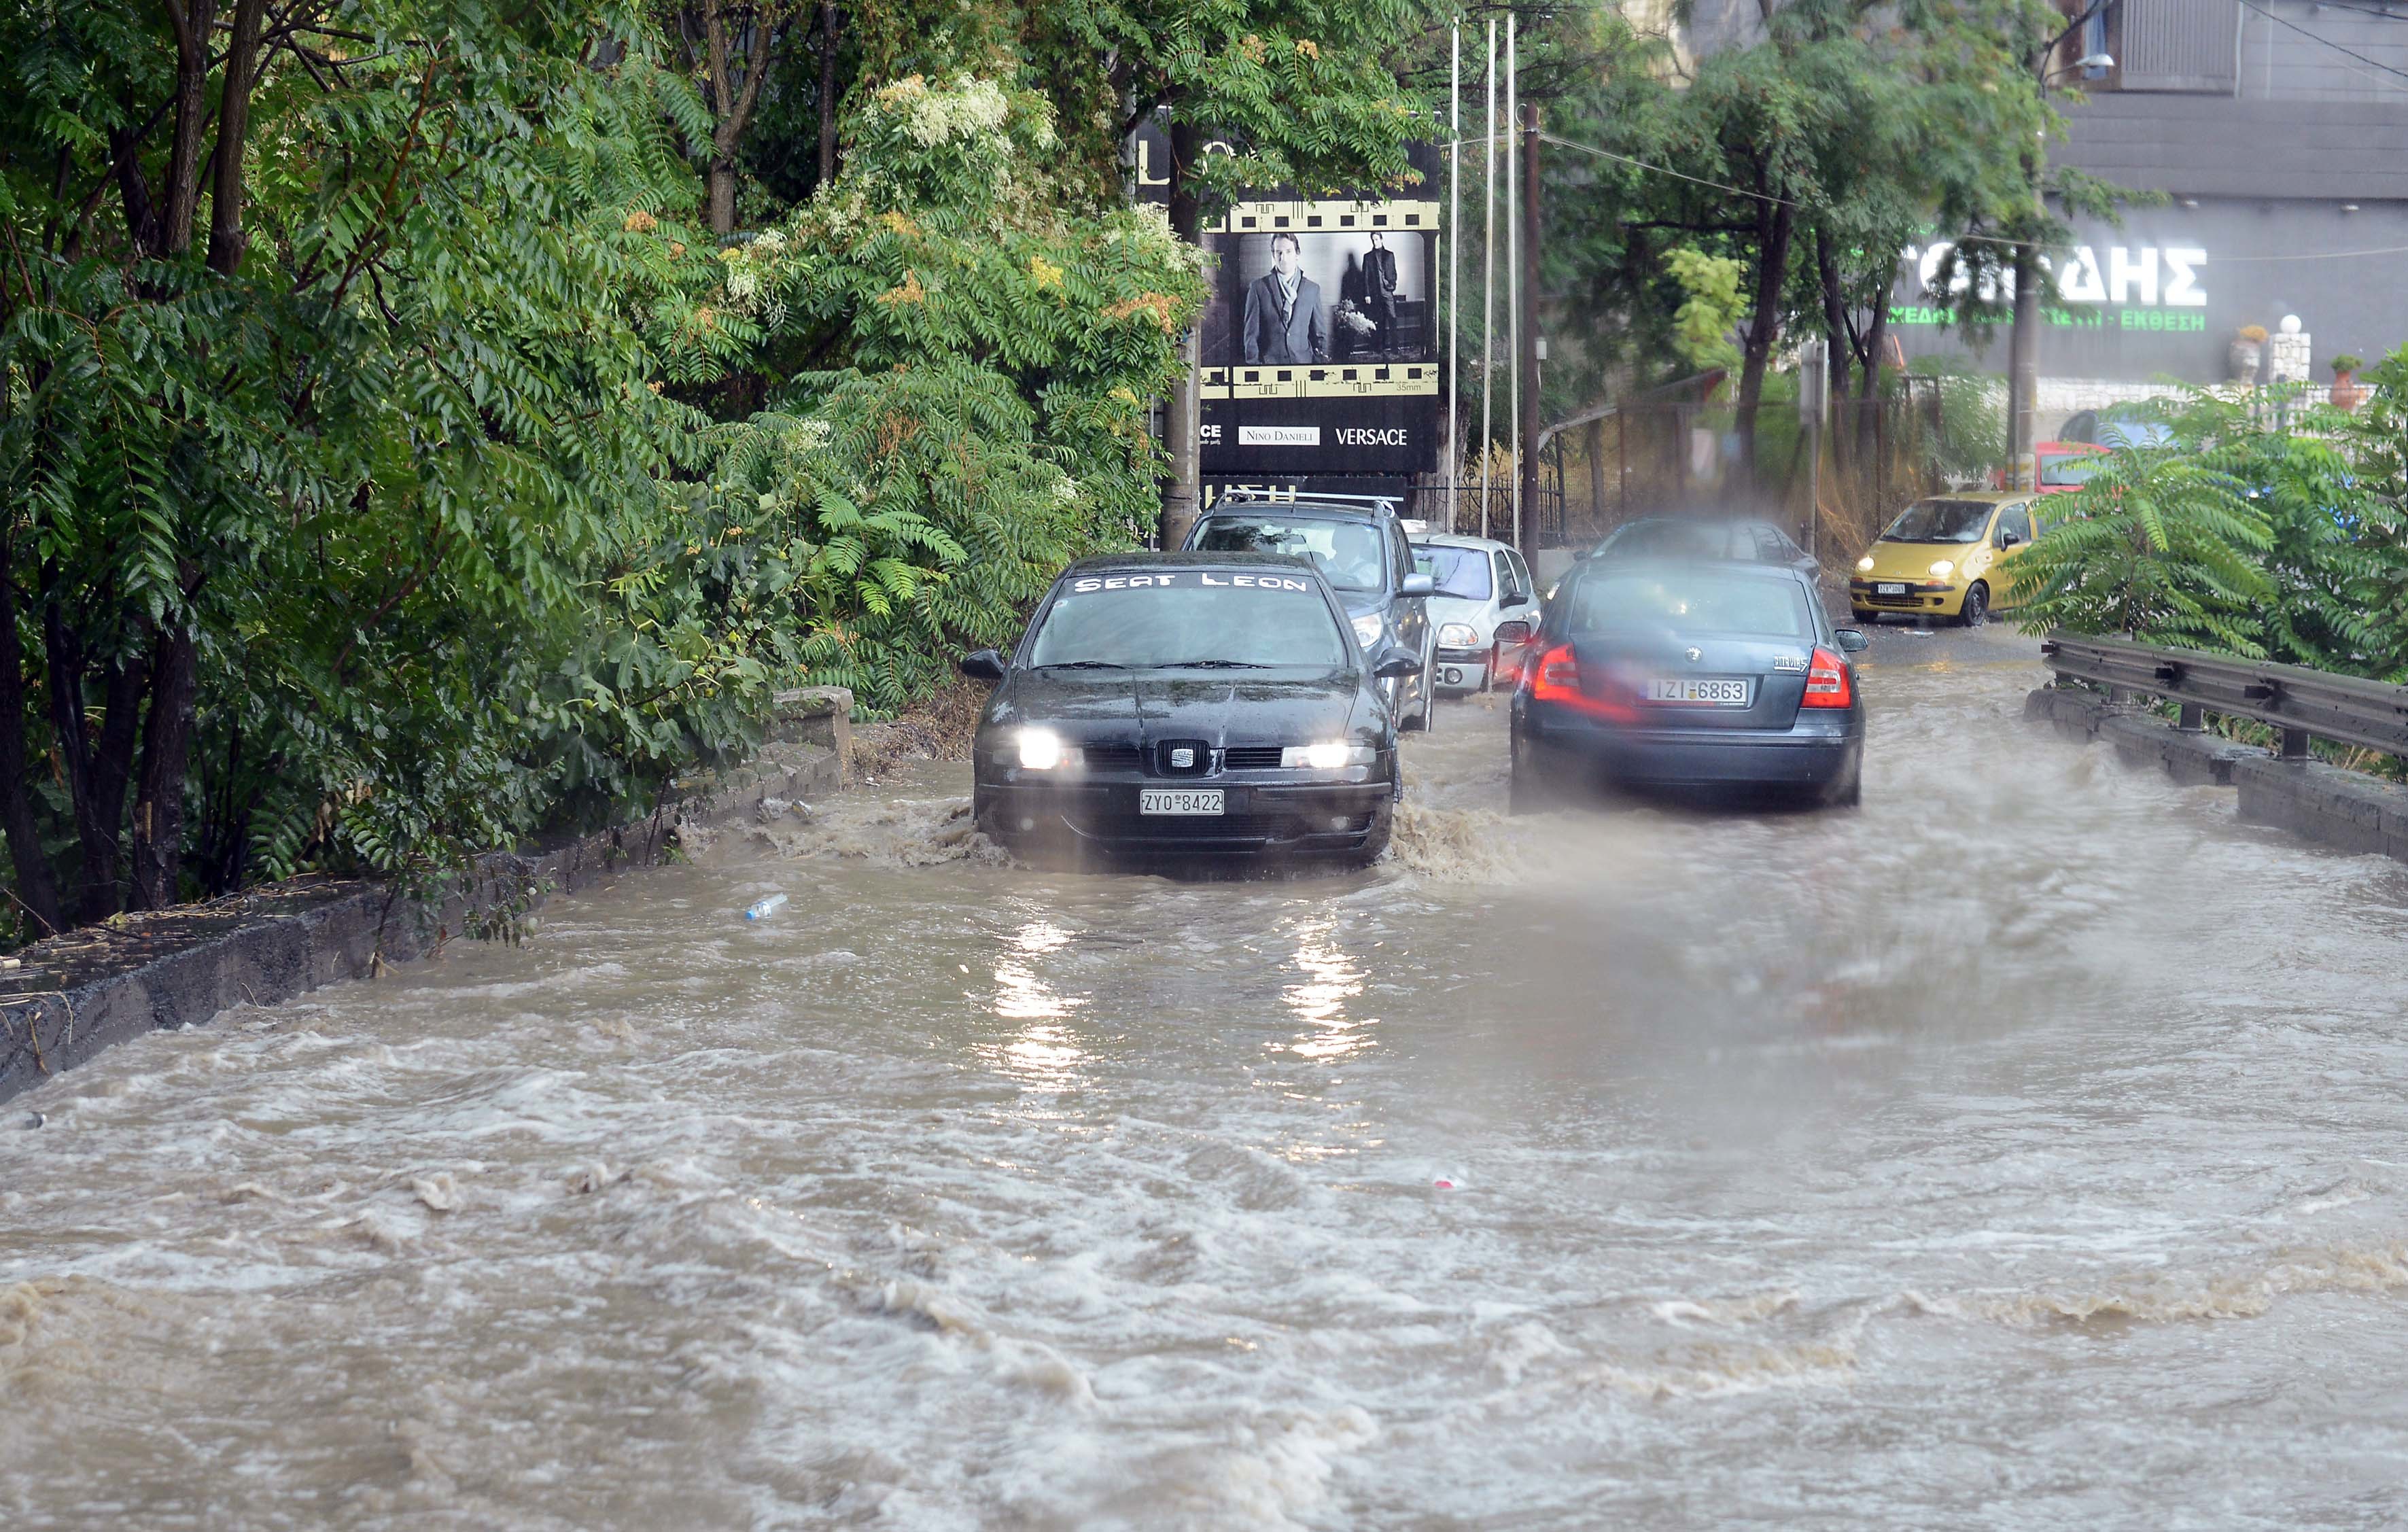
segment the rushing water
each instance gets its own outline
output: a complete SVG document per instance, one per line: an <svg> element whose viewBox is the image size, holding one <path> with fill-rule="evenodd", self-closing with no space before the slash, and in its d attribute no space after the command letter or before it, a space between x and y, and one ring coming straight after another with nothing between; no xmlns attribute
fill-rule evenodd
<svg viewBox="0 0 2408 1532"><path fill-rule="evenodd" d="M1462 705L1412 748L1412 798L1395 855L1372 874L1263 883L1028 873L1002 864L965 832L966 767L929 766L549 911L526 947L463 946L393 976L129 1045L13 1104L0 1125L0 1523L9 1526L771 1527L2397 1526L2408 1513L2408 873L2235 825L2229 795L2124 770L2019 722L2028 645L1885 634L1865 674L1874 728L1860 813L1620 812L1503 819L1501 709ZM791 902L758 924L739 910L780 890Z"/></svg>

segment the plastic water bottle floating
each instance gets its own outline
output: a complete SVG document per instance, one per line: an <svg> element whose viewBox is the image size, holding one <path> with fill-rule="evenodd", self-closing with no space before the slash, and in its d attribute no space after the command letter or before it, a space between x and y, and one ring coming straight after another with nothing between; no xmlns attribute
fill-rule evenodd
<svg viewBox="0 0 2408 1532"><path fill-rule="evenodd" d="M781 893L764 898L748 907L743 913L747 921L757 921L771 915L787 902L788 895Z"/></svg>

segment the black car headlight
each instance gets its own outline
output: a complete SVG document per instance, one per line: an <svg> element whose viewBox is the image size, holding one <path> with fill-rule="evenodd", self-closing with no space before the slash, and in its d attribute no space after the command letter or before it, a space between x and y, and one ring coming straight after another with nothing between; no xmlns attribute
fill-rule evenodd
<svg viewBox="0 0 2408 1532"><path fill-rule="evenodd" d="M1310 745L1287 747L1283 750L1281 762L1283 769L1338 769L1352 766L1369 766L1374 763L1377 753L1372 746L1343 741L1332 741Z"/></svg>
<svg viewBox="0 0 2408 1532"><path fill-rule="evenodd" d="M1013 753L1019 766L1026 770L1048 771L1075 766L1082 763L1084 754L1079 747L1068 745L1052 730L1032 727L1020 730L1015 742Z"/></svg>

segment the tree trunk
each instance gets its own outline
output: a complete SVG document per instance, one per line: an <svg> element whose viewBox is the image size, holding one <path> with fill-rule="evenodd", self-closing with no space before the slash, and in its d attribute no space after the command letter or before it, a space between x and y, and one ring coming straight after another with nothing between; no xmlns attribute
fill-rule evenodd
<svg viewBox="0 0 2408 1532"><path fill-rule="evenodd" d="M56 881L42 845L26 778L25 720L28 709L11 551L5 539L0 539L0 828L6 832L19 901L49 935L64 928Z"/></svg>
<svg viewBox="0 0 2408 1532"><path fill-rule="evenodd" d="M1846 428L1845 402L1849 396L1849 366L1854 349L1848 324L1848 307L1839 268L1828 232L1817 226L1814 236L1817 275L1824 313L1829 381L1827 396L1827 413L1837 414L1836 427L1829 432L1835 477L1843 486L1848 480L1850 434Z"/></svg>
<svg viewBox="0 0 2408 1532"><path fill-rule="evenodd" d="M245 249L243 216L245 199L243 179L251 90L257 68L256 57L265 0L237 0L225 60L217 142L208 264L220 277L231 277L238 270Z"/></svg>
<svg viewBox="0 0 2408 1532"><path fill-rule="evenodd" d="M731 157L715 152L708 176L709 199L708 213L710 224L714 234L724 236L735 231L736 166Z"/></svg>
<svg viewBox="0 0 2408 1532"><path fill-rule="evenodd" d="M1756 423L1763 382L1779 325L1781 301L1794 224L1794 208L1785 201L1771 206L1759 219L1757 278L1744 351L1744 360L1736 414L1741 466L1753 493L1757 487Z"/></svg>
<svg viewBox="0 0 2408 1532"><path fill-rule="evenodd" d="M1179 549L1200 510L1200 320L1182 346L1184 366L1173 386L1165 442L1171 458L1171 477L1164 495L1159 526L1159 545L1166 550ZM1188 171L1202 148L1196 126L1175 117L1169 127L1170 159L1168 215L1173 232L1183 243L1200 245L1200 204Z"/></svg>
<svg viewBox="0 0 2408 1532"><path fill-rule="evenodd" d="M166 211L156 226L157 240L152 254L177 256L189 249L199 199L200 145L208 114L205 94L211 34L215 20L216 0L165 0L177 33L178 55L173 133L165 178Z"/></svg>
<svg viewBox="0 0 2408 1532"><path fill-rule="evenodd" d="M45 607L45 636L53 727L78 826L82 872L70 912L78 924L101 921L120 909L120 852L126 789L137 736L136 722L146 678L140 666L117 660L108 666L104 713L97 739L91 737L86 721L85 677L88 655L53 600Z"/></svg>
<svg viewBox="0 0 2408 1532"><path fill-rule="evenodd" d="M818 108L819 112L818 184L824 187L833 182L837 173L838 122L838 51L840 36L840 16L834 0L821 0L819 10L821 32Z"/></svg>
<svg viewBox="0 0 2408 1532"><path fill-rule="evenodd" d="M171 628L160 634L151 668L153 681L149 710L144 722L140 772L132 827L132 873L134 903L138 908L160 910L178 902L183 823L183 793L195 709L197 651L191 634Z"/></svg>

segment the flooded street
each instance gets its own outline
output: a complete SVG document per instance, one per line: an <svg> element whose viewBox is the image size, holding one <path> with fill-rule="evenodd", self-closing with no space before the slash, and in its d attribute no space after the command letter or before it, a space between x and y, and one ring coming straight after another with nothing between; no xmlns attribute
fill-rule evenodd
<svg viewBox="0 0 2408 1532"><path fill-rule="evenodd" d="M1884 631L1861 675L1872 712L1861 812L1738 812L1653 807L1506 820L1502 698L1455 706L1411 750L1397 851L1371 873L1266 882L1027 873L967 837L968 766L910 766L799 823L724 834L693 861L552 905L524 947L462 945L392 976L129 1044L13 1103L0 1127L0 1525L46 1527L772 1527L2400 1526L2408 1502L2408 869L2236 825L2229 792L2179 787L2019 721L2040 670L2028 641L1996 629L1957 637Z"/></svg>

